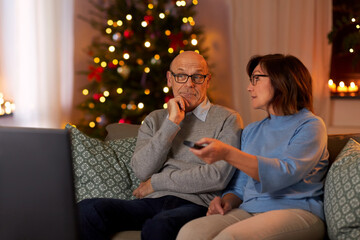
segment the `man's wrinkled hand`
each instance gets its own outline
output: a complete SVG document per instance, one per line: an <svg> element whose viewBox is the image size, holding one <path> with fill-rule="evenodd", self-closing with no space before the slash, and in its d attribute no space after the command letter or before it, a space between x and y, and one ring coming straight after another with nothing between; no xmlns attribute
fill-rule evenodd
<svg viewBox="0 0 360 240"><path fill-rule="evenodd" d="M133 195L137 198L143 198L148 195L154 192L153 188L151 184L151 178L144 182L141 182L138 188L133 191Z"/></svg>
<svg viewBox="0 0 360 240"><path fill-rule="evenodd" d="M170 120L176 124L179 125L182 120L184 119L185 115L185 110L186 108L189 104L185 99L180 96L177 96L177 97L170 99L167 104L168 106L169 120Z"/></svg>

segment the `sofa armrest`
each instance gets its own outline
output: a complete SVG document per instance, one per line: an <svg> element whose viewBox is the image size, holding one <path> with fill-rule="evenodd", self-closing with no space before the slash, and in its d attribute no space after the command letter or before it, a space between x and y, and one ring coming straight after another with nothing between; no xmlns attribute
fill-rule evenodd
<svg viewBox="0 0 360 240"><path fill-rule="evenodd" d="M335 160L338 155L350 138L352 138L360 142L360 133L354 133L352 134L332 134L328 135L328 142L329 160L329 165L331 165Z"/></svg>

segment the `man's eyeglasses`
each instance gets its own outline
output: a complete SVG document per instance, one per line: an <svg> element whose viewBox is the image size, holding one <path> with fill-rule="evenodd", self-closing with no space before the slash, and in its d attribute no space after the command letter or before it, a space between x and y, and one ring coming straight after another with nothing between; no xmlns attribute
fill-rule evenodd
<svg viewBox="0 0 360 240"><path fill-rule="evenodd" d="M204 75L200 74L194 74L190 75L184 74L176 74L171 71L170 71L173 76L174 77L176 82L179 83L183 84L187 82L189 77L190 77L193 83L198 84L202 84L205 80L208 75L209 74Z"/></svg>
<svg viewBox="0 0 360 240"><path fill-rule="evenodd" d="M269 75L254 74L256 75L251 75L250 80L251 84L254 86L256 85L259 80L259 77L269 77Z"/></svg>

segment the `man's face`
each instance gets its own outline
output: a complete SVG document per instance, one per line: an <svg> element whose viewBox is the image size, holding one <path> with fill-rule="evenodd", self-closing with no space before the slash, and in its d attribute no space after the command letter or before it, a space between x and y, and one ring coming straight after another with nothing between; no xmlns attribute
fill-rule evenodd
<svg viewBox="0 0 360 240"><path fill-rule="evenodd" d="M191 111L204 101L211 77L211 75L207 76L202 84L194 84L190 77L189 77L186 83L179 83L175 81L175 77L174 77L169 70L167 73L167 85L172 88L173 93L174 97L180 96L190 105L186 107L186 112ZM198 74L204 75L208 74L208 68L205 59L200 55L195 52L188 51L182 53L176 57L173 61L171 65L171 71L175 74L185 74L189 75Z"/></svg>

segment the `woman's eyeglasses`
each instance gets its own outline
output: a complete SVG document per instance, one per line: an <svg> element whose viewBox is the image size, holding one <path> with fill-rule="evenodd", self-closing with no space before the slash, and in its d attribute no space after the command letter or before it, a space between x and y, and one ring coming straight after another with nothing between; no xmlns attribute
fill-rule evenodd
<svg viewBox="0 0 360 240"><path fill-rule="evenodd" d="M269 77L269 75L257 74L253 74L255 75L251 75L250 80L251 83L254 87L260 79L258 78L263 77Z"/></svg>

